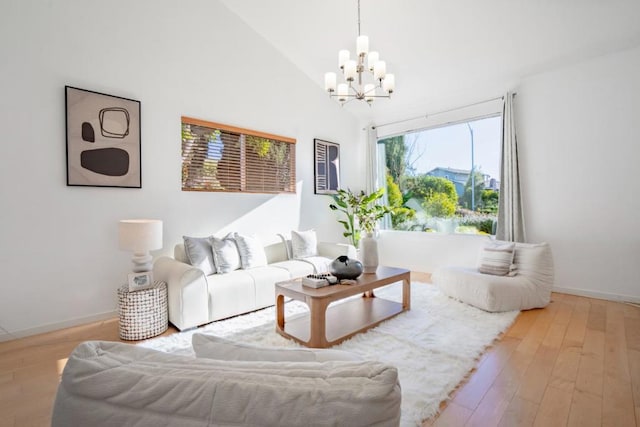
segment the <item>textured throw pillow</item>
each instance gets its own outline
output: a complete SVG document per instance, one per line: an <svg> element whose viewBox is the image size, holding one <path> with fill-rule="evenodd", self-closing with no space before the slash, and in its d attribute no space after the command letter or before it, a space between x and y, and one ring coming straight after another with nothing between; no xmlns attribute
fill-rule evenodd
<svg viewBox="0 0 640 427"><path fill-rule="evenodd" d="M345 351L326 349L308 349L286 348L261 347L235 342L214 336L195 333L192 337L192 345L197 358L203 358L230 361L254 361L277 362L314 362L337 361L358 361L363 360L358 355Z"/></svg>
<svg viewBox="0 0 640 427"><path fill-rule="evenodd" d="M258 238L253 236L246 236L235 232L234 236L238 249L240 257L242 269L247 269L265 266L267 265L267 260L264 247Z"/></svg>
<svg viewBox="0 0 640 427"><path fill-rule="evenodd" d="M510 274L513 265L515 245L514 243L494 243L483 248L481 253L480 260L479 271L484 274L503 276Z"/></svg>
<svg viewBox="0 0 640 427"><path fill-rule="evenodd" d="M222 239L215 237L211 237L212 250L217 273L221 274L230 272L239 269L241 265L238 249L232 233L230 233Z"/></svg>
<svg viewBox="0 0 640 427"><path fill-rule="evenodd" d="M300 232L296 231L291 231L292 257L294 259L299 259L318 255L317 248L317 241L316 232L312 230Z"/></svg>
<svg viewBox="0 0 640 427"><path fill-rule="evenodd" d="M216 269L213 256L211 242L209 237L205 238L200 238L184 236L183 237L185 252L187 259L191 265L201 269L205 275L216 274Z"/></svg>

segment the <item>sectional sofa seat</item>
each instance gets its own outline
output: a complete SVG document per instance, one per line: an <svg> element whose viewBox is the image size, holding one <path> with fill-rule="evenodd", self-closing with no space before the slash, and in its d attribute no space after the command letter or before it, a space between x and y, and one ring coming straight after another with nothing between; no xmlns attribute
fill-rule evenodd
<svg viewBox="0 0 640 427"><path fill-rule="evenodd" d="M379 362L358 360L334 360L315 362L225 360L174 355L123 343L93 341L80 344L69 357L56 395L51 423L52 427L85 426L99 427L116 426L170 426L193 427L216 426L337 426L398 426L400 418L401 391L396 368Z"/></svg>
<svg viewBox="0 0 640 427"><path fill-rule="evenodd" d="M291 255L286 240L264 246L267 265L248 269L239 269L226 273L205 275L201 268L190 265L182 243L175 245L173 258L161 257L156 260L153 267L154 279L166 282L168 287L168 307L169 321L181 331L218 320L270 306L275 305L275 283L315 273L326 272L330 262L339 256L344 255L355 258L356 254L353 246L346 244L321 242L317 242L316 255L298 259L289 259Z"/></svg>

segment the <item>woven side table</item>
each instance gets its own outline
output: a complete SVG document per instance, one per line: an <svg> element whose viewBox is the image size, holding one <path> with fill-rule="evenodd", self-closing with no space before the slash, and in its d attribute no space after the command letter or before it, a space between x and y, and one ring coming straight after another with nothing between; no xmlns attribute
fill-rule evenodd
<svg viewBox="0 0 640 427"><path fill-rule="evenodd" d="M165 282L155 281L152 288L130 292L126 284L122 286L118 289L119 335L122 340L141 340L156 336L167 330L168 326L167 293L167 287Z"/></svg>

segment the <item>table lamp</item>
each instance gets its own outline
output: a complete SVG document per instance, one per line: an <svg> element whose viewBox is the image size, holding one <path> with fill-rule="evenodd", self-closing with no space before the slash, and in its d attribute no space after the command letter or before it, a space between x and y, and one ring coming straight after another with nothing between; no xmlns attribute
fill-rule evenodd
<svg viewBox="0 0 640 427"><path fill-rule="evenodd" d="M152 257L148 251L162 248L162 221L150 219L128 219L119 221L119 245L120 249L133 252L132 262L134 263L133 272L137 273L151 271L152 267Z"/></svg>

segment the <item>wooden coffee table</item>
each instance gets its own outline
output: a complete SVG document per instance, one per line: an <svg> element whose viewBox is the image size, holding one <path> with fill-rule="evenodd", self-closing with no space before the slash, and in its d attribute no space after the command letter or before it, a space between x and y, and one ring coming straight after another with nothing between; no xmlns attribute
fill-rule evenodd
<svg viewBox="0 0 640 427"><path fill-rule="evenodd" d="M277 318L276 323L276 331L284 337L290 338L307 347L326 348L337 344L360 332L365 331L392 317L410 309L410 271L405 269L379 266L376 273L361 275L353 285L332 285L316 289L302 286L300 278L275 284ZM403 281L402 296L402 303L396 302L374 296L373 290L399 281ZM304 302L309 306L309 312L284 321L284 301L285 297ZM361 298L357 298L328 306L333 302L339 301L358 294L363 294Z"/></svg>

